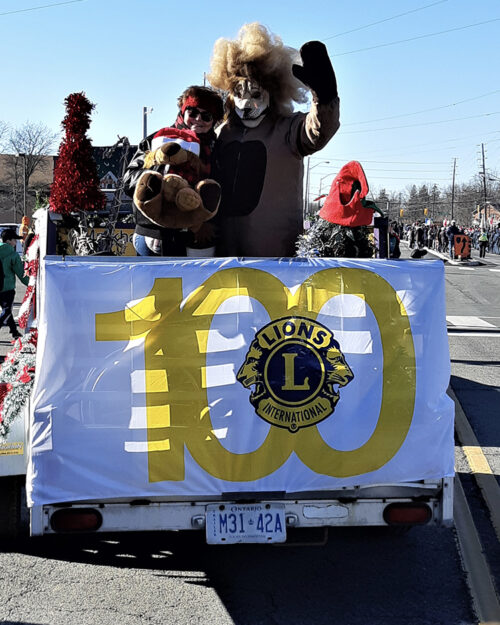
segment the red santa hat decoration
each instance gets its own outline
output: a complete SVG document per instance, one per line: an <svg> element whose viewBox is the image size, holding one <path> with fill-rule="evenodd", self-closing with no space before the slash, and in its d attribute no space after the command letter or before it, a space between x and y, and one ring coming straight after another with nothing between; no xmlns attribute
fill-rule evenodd
<svg viewBox="0 0 500 625"><path fill-rule="evenodd" d="M158 131L154 136L152 140L151 147L152 152L166 143L178 143L183 148L199 156L200 154L200 143L198 137L193 131L186 129L180 129L167 127Z"/></svg>
<svg viewBox="0 0 500 625"><path fill-rule="evenodd" d="M374 204L365 201L369 188L367 180L361 164L356 161L351 161L343 166L333 181L328 195L319 213L320 217L331 223L349 227L366 226L372 224Z"/></svg>

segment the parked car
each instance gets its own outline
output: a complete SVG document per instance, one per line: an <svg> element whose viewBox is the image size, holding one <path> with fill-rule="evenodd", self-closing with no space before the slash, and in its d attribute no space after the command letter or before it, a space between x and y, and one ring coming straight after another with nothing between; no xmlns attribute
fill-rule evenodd
<svg viewBox="0 0 500 625"><path fill-rule="evenodd" d="M12 223L1 223L0 226L0 237L2 233L2 232L7 229L11 229L15 230L16 233L19 234L20 224ZM16 250L21 256L23 252L23 247L22 240L17 240L16 243Z"/></svg>

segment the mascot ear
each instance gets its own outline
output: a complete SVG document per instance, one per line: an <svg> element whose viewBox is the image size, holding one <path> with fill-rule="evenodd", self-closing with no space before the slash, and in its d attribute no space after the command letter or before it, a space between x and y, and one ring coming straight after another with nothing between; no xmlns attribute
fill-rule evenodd
<svg viewBox="0 0 500 625"><path fill-rule="evenodd" d="M312 90L317 96L319 104L326 104L332 101L338 94L335 74L327 52L326 46L322 43L318 41L312 41L306 43L301 47L300 52L303 64L302 66L294 64L292 68L293 75L297 78Z"/></svg>

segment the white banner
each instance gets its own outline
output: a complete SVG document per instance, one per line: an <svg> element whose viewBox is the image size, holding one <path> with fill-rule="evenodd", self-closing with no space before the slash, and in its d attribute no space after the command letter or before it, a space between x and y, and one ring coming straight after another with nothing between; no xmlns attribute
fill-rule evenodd
<svg viewBox="0 0 500 625"><path fill-rule="evenodd" d="M227 491L292 492L332 489L346 486L439 478L454 475L453 404L446 394L450 372L445 316L444 273L442 262L274 259L257 260L215 259L88 258L48 259L42 265L43 295L40 308L36 382L33 397L29 497L31 504L123 497L182 496L216 496Z"/></svg>

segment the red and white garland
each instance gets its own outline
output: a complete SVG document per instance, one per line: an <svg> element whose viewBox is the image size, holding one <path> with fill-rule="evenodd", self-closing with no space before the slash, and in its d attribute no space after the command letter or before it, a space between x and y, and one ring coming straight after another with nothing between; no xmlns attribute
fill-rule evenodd
<svg viewBox="0 0 500 625"><path fill-rule="evenodd" d="M7 354L3 363L0 368L0 439L8 435L12 422L20 415L21 410L28 400L34 383L35 371L36 350L38 334L36 329L15 341L13 347Z"/></svg>
<svg viewBox="0 0 500 625"><path fill-rule="evenodd" d="M18 319L18 324L21 329L27 329L30 319L34 319L35 315L36 293L36 280L39 268L39 251L40 247L39 240L39 235L35 235L28 248L26 253L25 272L29 277L28 287L27 287L24 298L19 310Z"/></svg>

